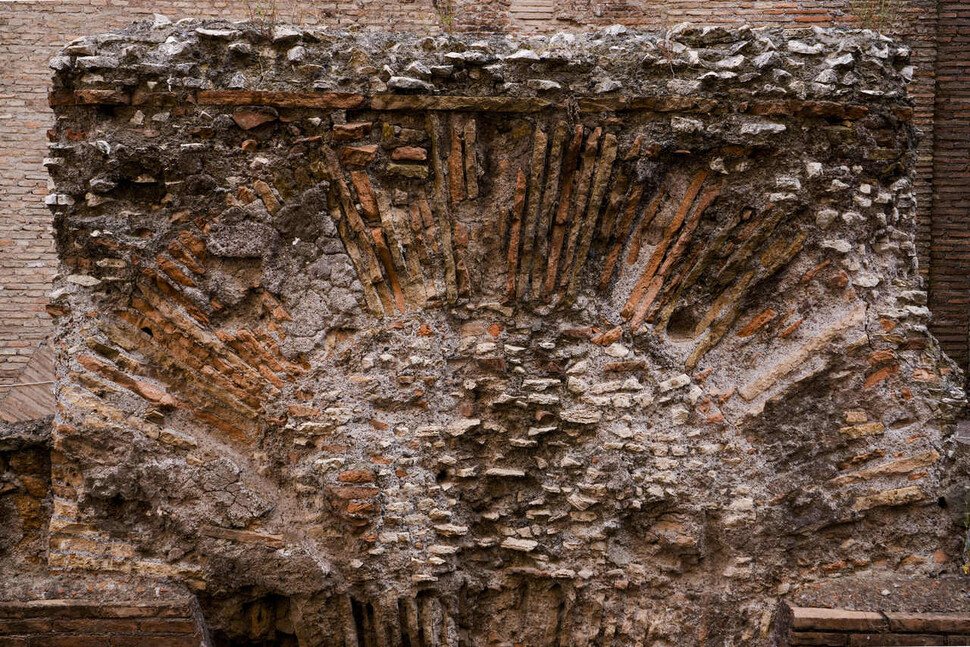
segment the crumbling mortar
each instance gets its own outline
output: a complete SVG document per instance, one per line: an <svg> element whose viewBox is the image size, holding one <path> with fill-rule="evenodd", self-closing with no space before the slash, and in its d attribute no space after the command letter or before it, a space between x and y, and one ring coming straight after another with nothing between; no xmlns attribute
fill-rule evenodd
<svg viewBox="0 0 970 647"><path fill-rule="evenodd" d="M905 248L913 222L891 222L898 178L912 178L914 135L902 86L908 51L886 41L893 69L865 51L884 42L870 32L792 32L677 26L660 38L613 29L569 38L427 38L186 22L69 44L55 76L56 148L72 163L52 166L62 272L55 307L65 349L116 343L103 324L136 331L118 356L83 360L64 352L65 383L113 383L110 396L61 390L60 439L87 479L133 469L73 444L70 428L106 442L144 417L175 439L169 446L134 430L137 463L172 466L170 499L146 502L210 529L173 535L163 565L192 564L207 616L221 637L241 641L237 599L289 600L299 626L283 621L265 631L312 641L316 631L354 641L369 604L383 618L418 617L406 632L462 633L472 643L488 631L511 642L568 644L607 631L597 618L615 617L618 645L640 637L691 644L705 622L718 639L765 642L780 580L798 588L842 561L839 574L852 578L897 541L928 574L942 513L926 505L948 472L938 464L832 490L830 479L889 462L887 451L924 453L941 444L953 415L934 398L951 389L955 375L932 339L921 349L903 347L919 326L895 300L919 285ZM872 518L884 520L864 554L833 539ZM87 191L118 155L129 165L104 193ZM236 466L229 483L210 483L200 475L220 459ZM297 80L291 55L331 67ZM923 436L907 446L892 422L910 418ZM134 537L151 535L159 520L120 520ZM69 128L108 152L99 153L64 136ZM896 337L876 342L881 318L892 322ZM600 277L611 248L620 251L614 272ZM744 611L728 622L719 618L725 603ZM179 60L212 60L206 75ZM255 57L228 57L232 47L258 49ZM896 372L877 370L891 346ZM669 303L683 320L656 319ZM814 82L827 69L847 82ZM78 71L97 63L101 81ZM531 160L544 165L531 185ZM567 135L553 157L557 128ZM613 200L614 221L600 227Z"/></svg>

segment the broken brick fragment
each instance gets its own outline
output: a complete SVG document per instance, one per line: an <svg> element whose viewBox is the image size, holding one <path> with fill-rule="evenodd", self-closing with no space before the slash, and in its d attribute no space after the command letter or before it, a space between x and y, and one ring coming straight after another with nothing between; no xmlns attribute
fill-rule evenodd
<svg viewBox="0 0 970 647"><path fill-rule="evenodd" d="M372 126L372 122L361 122L357 123L334 124L332 132L334 142L353 141L361 139L368 135Z"/></svg>

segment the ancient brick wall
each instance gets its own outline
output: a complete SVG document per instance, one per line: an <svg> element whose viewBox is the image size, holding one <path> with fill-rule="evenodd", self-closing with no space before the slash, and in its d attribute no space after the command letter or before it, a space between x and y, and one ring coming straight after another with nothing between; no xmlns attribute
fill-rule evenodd
<svg viewBox="0 0 970 647"><path fill-rule="evenodd" d="M4 290L0 290L0 417L25 418L36 414L24 401L48 401L49 384L26 388L32 393L6 401L7 384L32 381L21 375L35 350L51 329L44 307L55 266L48 214L42 203L47 191L42 161L45 156L43 133L51 120L45 97L48 80L47 62L61 45L79 35L98 32L161 12L176 18L188 17L277 18L292 22L386 29L403 29L436 34L441 29L463 31L571 31L617 23L635 28L664 29L686 20L715 24L763 24L786 27L840 24L877 26L911 43L916 71L909 90L916 101L915 121L922 129L916 188L920 228L917 240L923 276L930 276L931 211L938 215L931 295L933 309L941 311L932 328L947 349L964 365L967 357L967 323L964 272L960 263L965 239L947 223L967 213L958 196L966 193L966 178L958 171L962 140L948 134L940 149L953 149L955 169L945 159L947 190L939 195L933 212L934 129L938 13L936 0L916 0L888 4L893 10L885 15L873 15L873 8L884 4L866 0L811 2L633 2L550 2L543 0L446 1L292 3L288 2L174 2L57 0L40 2L7 2L0 4L0 27L5 33L0 49L6 67L0 81L3 110L0 114L0 268ZM946 26L958 38L966 38L967 26L956 18L966 3L947 3ZM965 76L948 76L947 106L965 103ZM963 50L956 46L946 49L938 59L958 66Z"/></svg>
<svg viewBox="0 0 970 647"><path fill-rule="evenodd" d="M961 614L897 612L882 612L821 608L789 607L785 605L779 625L781 645L821 645L831 647L855 647L859 646L882 647L904 645L967 645L970 640L970 615Z"/></svg>
<svg viewBox="0 0 970 647"><path fill-rule="evenodd" d="M0 644L4 647L205 647L209 644L198 618L197 608L192 602L180 601L146 602L98 602L69 599L48 599L19 602L0 601Z"/></svg>
<svg viewBox="0 0 970 647"><path fill-rule="evenodd" d="M970 323L970 234L970 154L968 148L970 132L970 6L967 2L945 2L940 4L938 50L936 73L935 121L937 129L933 147L934 193L932 199L931 265L932 273L930 306L934 313L933 331L961 366L967 366L968 350L965 344Z"/></svg>
<svg viewBox="0 0 970 647"><path fill-rule="evenodd" d="M962 546L940 501L953 474L952 424L964 401L957 373L927 329L927 296L917 275L914 107L904 93L913 60L910 49L867 32L797 32L682 26L662 38L611 28L588 35L535 39L372 35L221 23L157 23L72 42L54 61L49 161L60 272L50 304L61 376L52 444L53 513L48 564L57 572L152 576L193 587L216 640L224 644L603 644L769 644L779 596L798 594L822 577L892 577L902 584L957 571Z"/></svg>

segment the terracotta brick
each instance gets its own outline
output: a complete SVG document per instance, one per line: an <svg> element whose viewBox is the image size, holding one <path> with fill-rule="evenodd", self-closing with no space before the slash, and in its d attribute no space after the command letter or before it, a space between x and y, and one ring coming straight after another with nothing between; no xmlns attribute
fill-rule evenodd
<svg viewBox="0 0 970 647"><path fill-rule="evenodd" d="M53 635L31 637L29 641L29 647L110 647L111 644L108 636L55 635Z"/></svg>
<svg viewBox="0 0 970 647"><path fill-rule="evenodd" d="M777 314L773 309L769 308L757 315L737 332L737 336L743 338L749 337L755 334L772 320Z"/></svg>
<svg viewBox="0 0 970 647"><path fill-rule="evenodd" d="M123 618L171 617L185 617L191 615L192 611L189 605L183 602L141 602L119 603L100 603L72 600L52 601L59 603L55 609L63 617L84 618L82 617ZM53 615L51 608L37 607L31 607L42 615Z"/></svg>
<svg viewBox="0 0 970 647"><path fill-rule="evenodd" d="M358 140L363 138L369 133L372 126L372 122L363 122L359 123L337 124L333 125L333 140L336 142Z"/></svg>
<svg viewBox="0 0 970 647"><path fill-rule="evenodd" d="M9 634L9 635L38 633L50 631L52 621L48 618L28 618L22 619L0 620L0 635Z"/></svg>
<svg viewBox="0 0 970 647"><path fill-rule="evenodd" d="M594 344L602 346L608 346L620 340L623 334L623 329L620 325L607 331L601 333L591 338L590 341Z"/></svg>
<svg viewBox="0 0 970 647"><path fill-rule="evenodd" d="M140 621L139 626L140 631L148 633L175 633L194 634L198 629L198 625L194 620L188 619L160 619L156 620L144 620Z"/></svg>
<svg viewBox="0 0 970 647"><path fill-rule="evenodd" d="M842 647L847 646L849 637L847 634L831 633L809 632L793 632L790 637L789 644L793 646Z"/></svg>
<svg viewBox="0 0 970 647"><path fill-rule="evenodd" d="M355 146L346 146L341 148L340 153L341 164L347 165L364 166L373 160L376 154L377 148L376 144L371 145Z"/></svg>
<svg viewBox="0 0 970 647"><path fill-rule="evenodd" d="M864 388L870 388L886 380L894 374L898 372L899 368L899 364L893 363L884 366L865 377Z"/></svg>
<svg viewBox="0 0 970 647"><path fill-rule="evenodd" d="M129 633L138 631L138 620L91 618L93 619L53 619L53 631L61 633L69 632L74 633L94 634L111 633Z"/></svg>
<svg viewBox="0 0 970 647"><path fill-rule="evenodd" d="M377 506L375 502L371 501L349 501L346 506L345 510L347 514L354 515L369 513L377 511Z"/></svg>
<svg viewBox="0 0 970 647"><path fill-rule="evenodd" d="M938 646L946 644L946 636L942 635L912 634L872 634L861 633L849 635L849 647L904 647L927 646Z"/></svg>
<svg viewBox="0 0 970 647"><path fill-rule="evenodd" d="M964 634L970 634L970 615L964 614L932 613L910 613L886 612L885 615L888 619L890 631L897 632L928 633Z"/></svg>
<svg viewBox="0 0 970 647"><path fill-rule="evenodd" d="M163 636L138 635L136 636L112 636L110 640L110 647L200 647L202 641L200 636L179 635Z"/></svg>
<svg viewBox="0 0 970 647"><path fill-rule="evenodd" d="M244 130L251 130L263 125L277 120L277 115L266 111L250 110L238 110L233 113L232 117L235 124Z"/></svg>
<svg viewBox="0 0 970 647"><path fill-rule="evenodd" d="M391 153L391 159L397 161L427 161L427 151L425 148L409 146L394 148Z"/></svg>
<svg viewBox="0 0 970 647"><path fill-rule="evenodd" d="M364 102L364 98L358 94L348 93L286 92L233 90L223 91L202 91L197 94L197 100L200 105L260 105L280 107L333 108L353 108L358 107Z"/></svg>
<svg viewBox="0 0 970 647"><path fill-rule="evenodd" d="M364 499L376 497L380 493L380 489L376 487L358 486L342 486L330 488L332 493L339 498L346 499Z"/></svg>
<svg viewBox="0 0 970 647"><path fill-rule="evenodd" d="M366 469L354 469L342 472L338 476L338 481L346 483L371 483L376 480L376 476L374 472Z"/></svg>
<svg viewBox="0 0 970 647"><path fill-rule="evenodd" d="M0 602L0 619L17 618L25 617L25 604L18 602Z"/></svg>
<svg viewBox="0 0 970 647"><path fill-rule="evenodd" d="M793 630L804 631L828 632L835 631L881 631L887 628L885 620L881 614L873 612L866 612L837 609L798 607L791 607Z"/></svg>

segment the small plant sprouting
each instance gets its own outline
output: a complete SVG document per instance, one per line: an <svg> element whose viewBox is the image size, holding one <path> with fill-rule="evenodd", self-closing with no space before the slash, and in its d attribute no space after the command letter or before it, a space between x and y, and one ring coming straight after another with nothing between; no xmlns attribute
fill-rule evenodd
<svg viewBox="0 0 970 647"><path fill-rule="evenodd" d="M895 26L898 13L903 0L850 0L849 9L859 20L863 28L881 32L892 30Z"/></svg>
<svg viewBox="0 0 970 647"><path fill-rule="evenodd" d="M452 35L454 29L454 23L456 15L456 0L433 0L434 5L440 22L445 32Z"/></svg>

